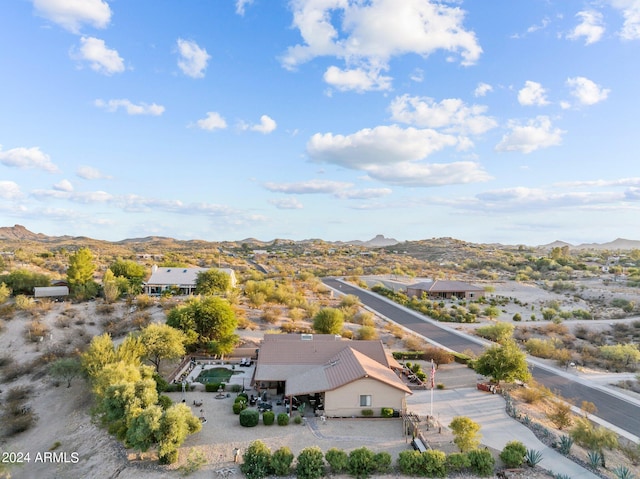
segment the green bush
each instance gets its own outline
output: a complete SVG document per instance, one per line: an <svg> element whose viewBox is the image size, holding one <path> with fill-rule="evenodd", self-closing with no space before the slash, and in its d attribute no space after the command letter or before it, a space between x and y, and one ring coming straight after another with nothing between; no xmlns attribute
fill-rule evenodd
<svg viewBox="0 0 640 479"><path fill-rule="evenodd" d="M241 402L235 402L232 407L234 415L235 414L242 414L240 413L246 409L246 407L247 407L245 402L239 401Z"/></svg>
<svg viewBox="0 0 640 479"><path fill-rule="evenodd" d="M301 416L299 415L295 415L293 421L294 419L294 423L298 425L302 424L303 421Z"/></svg>
<svg viewBox="0 0 640 479"><path fill-rule="evenodd" d="M271 462L271 454L269 449L261 440L256 440L251 443L243 455L243 463L240 467L242 473L243 472L248 479L261 479L271 474L272 473Z"/></svg>
<svg viewBox="0 0 640 479"><path fill-rule="evenodd" d="M350 475L360 479L368 478L374 471L375 473L374 453L365 447L363 447L350 451L348 458L348 471Z"/></svg>
<svg viewBox="0 0 640 479"><path fill-rule="evenodd" d="M426 475L428 477L446 477L446 455L444 452L437 450L428 450L421 454L421 465L422 475Z"/></svg>
<svg viewBox="0 0 640 479"><path fill-rule="evenodd" d="M417 475L422 475L422 460L420 451L409 450L405 450L400 452L398 456L397 463L398 468L403 475L408 475L412 476Z"/></svg>
<svg viewBox="0 0 640 479"><path fill-rule="evenodd" d="M372 417L374 413L372 409L363 409L361 412L362 416L368 417Z"/></svg>
<svg viewBox="0 0 640 479"><path fill-rule="evenodd" d="M288 476L291 471L291 465L294 459L294 455L288 447L281 447L272 454L271 459L271 467L275 475L280 476Z"/></svg>
<svg viewBox="0 0 640 479"><path fill-rule="evenodd" d="M246 404L248 401L249 400L245 397L241 395L239 395L234 399L234 403L242 402Z"/></svg>
<svg viewBox="0 0 640 479"><path fill-rule="evenodd" d="M470 467L471 464L468 456L466 453L457 452L448 455L446 459L446 467L449 472L457 472L462 471Z"/></svg>
<svg viewBox="0 0 640 479"><path fill-rule="evenodd" d="M235 401L242 400L243 400L246 402L250 401L249 400L249 397L247 393L241 392L236 396ZM232 385L235 386L240 386L238 385ZM233 387L232 388L233 390Z"/></svg>
<svg viewBox="0 0 640 479"><path fill-rule="evenodd" d="M234 384L230 386L230 391L236 393L238 393L242 391L242 386L239 384ZM246 394L245 395L246 397Z"/></svg>
<svg viewBox="0 0 640 479"><path fill-rule="evenodd" d="M279 413L277 416L277 422L279 426L285 426L289 424L289 416L285 413Z"/></svg>
<svg viewBox="0 0 640 479"><path fill-rule="evenodd" d="M374 454L373 460L376 473L381 474L387 473L390 470L392 462L392 457L388 452L382 451L384 452L379 452Z"/></svg>
<svg viewBox="0 0 640 479"><path fill-rule="evenodd" d="M169 397L165 395L160 395L158 398L158 403L161 407L163 410L167 410L173 403L173 402L170 397Z"/></svg>
<svg viewBox="0 0 640 479"><path fill-rule="evenodd" d="M221 383L206 383L205 386L205 391L208 392L218 392L219 389L221 385Z"/></svg>
<svg viewBox="0 0 640 479"><path fill-rule="evenodd" d="M518 467L522 465L527 450L523 443L519 441L514 440L507 443L503 449L500 454L500 458L505 465L510 468Z"/></svg>
<svg viewBox="0 0 640 479"><path fill-rule="evenodd" d="M484 477L491 476L493 473L495 464L495 460L489 450L483 449L484 450L475 449L468 452L467 454L470 461L470 469L472 473Z"/></svg>
<svg viewBox="0 0 640 479"><path fill-rule="evenodd" d="M164 465L168 464L172 464L178 461L178 451L176 448L175 450L171 450L159 456L159 463Z"/></svg>
<svg viewBox="0 0 640 479"><path fill-rule="evenodd" d="M314 446L303 449L300 453L297 458L296 474L298 479L318 479L323 476L324 470L324 465L323 454L319 447Z"/></svg>
<svg viewBox="0 0 640 479"><path fill-rule="evenodd" d="M272 411L264 411L263 414L263 424L268 426L273 424L275 420L275 413Z"/></svg>
<svg viewBox="0 0 640 479"><path fill-rule="evenodd" d="M259 411L252 409L245 409L239 413L240 425L246 427L253 427L258 425L259 419Z"/></svg>
<svg viewBox="0 0 640 479"><path fill-rule="evenodd" d="M395 411L391 408L382 408L381 411L381 416L384 418L389 418L393 417L393 412Z"/></svg>
<svg viewBox="0 0 640 479"><path fill-rule="evenodd" d="M346 452L342 450L335 448L331 448L325 453L325 458L330 467L332 473L339 474L346 471L348 466L348 456Z"/></svg>

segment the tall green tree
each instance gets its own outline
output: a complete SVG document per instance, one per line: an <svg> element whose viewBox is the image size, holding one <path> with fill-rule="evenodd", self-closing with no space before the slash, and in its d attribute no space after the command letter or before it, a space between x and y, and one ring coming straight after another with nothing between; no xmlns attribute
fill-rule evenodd
<svg viewBox="0 0 640 479"><path fill-rule="evenodd" d="M180 330L165 324L159 324L153 323L142 329L139 337L144 347L144 356L153 364L158 372L160 371L160 364L163 359L171 359L178 358L185 355L185 344L187 340L186 335Z"/></svg>
<svg viewBox="0 0 640 479"><path fill-rule="evenodd" d="M235 336L234 332L237 327L237 319L232 307L226 300L213 296L192 298L185 304L169 311L166 324L184 332L187 337L187 344L195 343L204 348L210 341L223 342L232 340Z"/></svg>
<svg viewBox="0 0 640 479"><path fill-rule="evenodd" d="M199 273L198 273L196 281L196 294L211 295L223 294L231 289L231 278L226 272L213 268Z"/></svg>
<svg viewBox="0 0 640 479"><path fill-rule="evenodd" d="M94 256L88 248L81 248L69 258L69 265L67 271L67 280L69 284L69 288L73 295L79 298L84 299L95 297L98 291L98 285L93 279L94 273L96 268L94 262Z"/></svg>
<svg viewBox="0 0 640 479"><path fill-rule="evenodd" d="M147 274L146 268L142 265L132 260L126 260L118 259L108 267L116 277L125 278L129 284L129 289L133 295L142 292L142 284Z"/></svg>
<svg viewBox="0 0 640 479"><path fill-rule="evenodd" d="M499 384L502 381L510 382L517 380L528 381L531 376L528 367L525 353L520 350L517 344L513 339L509 339L498 345L489 348L474 362L474 369L482 375L490 377Z"/></svg>
<svg viewBox="0 0 640 479"><path fill-rule="evenodd" d="M480 425L469 418L464 416L455 416L449 425L454 435L454 443L457 445L461 452L466 452L470 450L475 449L479 446L481 436L479 433Z"/></svg>
<svg viewBox="0 0 640 479"><path fill-rule="evenodd" d="M313 322L313 327L316 332L320 334L341 334L344 323L344 315L341 310L335 308L325 307L320 310L315 316Z"/></svg>

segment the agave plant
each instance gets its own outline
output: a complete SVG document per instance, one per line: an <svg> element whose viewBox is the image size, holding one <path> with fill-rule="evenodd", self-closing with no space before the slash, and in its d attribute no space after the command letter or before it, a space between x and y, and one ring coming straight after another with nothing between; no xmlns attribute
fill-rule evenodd
<svg viewBox="0 0 640 479"><path fill-rule="evenodd" d="M541 462L543 456L541 452L536 450L530 449L528 449L525 456L525 461L530 467L534 467Z"/></svg>
<svg viewBox="0 0 640 479"><path fill-rule="evenodd" d="M598 451L589 451L587 454L589 465L592 469L596 470L602 465L603 457L602 459L602 454Z"/></svg>
<svg viewBox="0 0 640 479"><path fill-rule="evenodd" d="M573 440L570 436L563 435L559 440L558 447L558 451L562 454L566 456L569 454L574 441Z"/></svg>
<svg viewBox="0 0 640 479"><path fill-rule="evenodd" d="M554 479L572 479L569 475L563 474L558 473L553 475Z"/></svg>
<svg viewBox="0 0 640 479"><path fill-rule="evenodd" d="M630 471L628 467L624 466L618 466L612 470L617 479L634 479L635 475Z"/></svg>

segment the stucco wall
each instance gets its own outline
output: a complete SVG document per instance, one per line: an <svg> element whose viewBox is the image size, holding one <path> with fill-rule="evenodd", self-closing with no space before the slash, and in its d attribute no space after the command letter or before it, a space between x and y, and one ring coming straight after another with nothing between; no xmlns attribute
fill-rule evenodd
<svg viewBox="0 0 640 479"><path fill-rule="evenodd" d="M401 409L405 392L385 384L379 381L368 378L364 378L348 384L334 391L327 391L325 394L325 415L332 417L348 417L352 416L361 417L363 409L372 409L375 416L380 416L381 408L386 407L396 409ZM360 406L360 395L371 395L371 406Z"/></svg>

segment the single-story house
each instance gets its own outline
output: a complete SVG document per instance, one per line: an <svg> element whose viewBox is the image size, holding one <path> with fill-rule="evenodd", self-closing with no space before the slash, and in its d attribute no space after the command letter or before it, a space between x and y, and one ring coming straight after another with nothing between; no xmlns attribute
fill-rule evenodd
<svg viewBox="0 0 640 479"><path fill-rule="evenodd" d="M69 289L66 285L64 286L36 287L34 287L34 298L60 298L65 297L69 295Z"/></svg>
<svg viewBox="0 0 640 479"><path fill-rule="evenodd" d="M406 395L412 392L400 378L398 373L403 367L385 350L381 341L359 341L345 340L339 336L316 334L266 334L259 350L252 383L256 390L271 397L295 398L309 403L320 414L332 417L362 416L362 410L373 409L374 415L379 416L382 408L404 409Z"/></svg>
<svg viewBox="0 0 640 479"><path fill-rule="evenodd" d="M185 295L194 294L196 287L196 281L199 273L207 271L211 268L193 267L195 268L167 267L159 267L155 265L152 268L152 273L150 278L144 285L144 293L154 295L160 294L166 290L174 287L179 289L180 293ZM237 283L237 279L233 270L229 268L220 268L219 270L228 274L231 280L231 286L235 287Z"/></svg>
<svg viewBox="0 0 640 479"><path fill-rule="evenodd" d="M467 283L459 281L437 280L433 281L422 282L407 286L407 295L411 297L421 297L425 292L429 299L435 299L435 300L456 298L468 300L475 300L484 296L484 289L480 287Z"/></svg>

